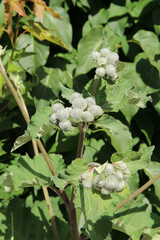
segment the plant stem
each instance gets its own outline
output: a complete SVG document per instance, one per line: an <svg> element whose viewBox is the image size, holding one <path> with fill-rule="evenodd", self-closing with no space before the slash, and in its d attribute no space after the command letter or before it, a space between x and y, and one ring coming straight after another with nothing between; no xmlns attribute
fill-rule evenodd
<svg viewBox="0 0 160 240"><path fill-rule="evenodd" d="M70 226L71 230L72 240L79 240L78 224L77 223L76 209L74 205L74 202L72 201L71 200L68 207L68 211L70 222Z"/></svg>
<svg viewBox="0 0 160 240"><path fill-rule="evenodd" d="M54 234L55 240L59 240L59 238L58 234L55 220L54 216L53 211L50 200L47 188L43 186L42 188L43 190L44 195L48 208L49 213L52 226L52 229Z"/></svg>
<svg viewBox="0 0 160 240"><path fill-rule="evenodd" d="M87 240L89 237L87 235L83 234L82 234L80 238L80 240Z"/></svg>
<svg viewBox="0 0 160 240"><path fill-rule="evenodd" d="M13 95L17 103L24 118L27 124L29 124L30 120L27 114L26 115L26 111L24 111L23 107L19 98L16 91L13 86L9 79L3 66L1 59L0 60L0 71L5 80Z"/></svg>
<svg viewBox="0 0 160 240"><path fill-rule="evenodd" d="M131 194L129 198L124 200L116 206L116 210L115 211L119 210L120 208L133 199L141 193L151 185L159 178L160 178L160 173L146 183L140 188L132 194Z"/></svg>
<svg viewBox="0 0 160 240"><path fill-rule="evenodd" d="M15 50L17 38L18 37L19 27L20 16L18 13L17 25L15 37L12 49L11 58L10 56L10 61L12 61L13 55Z"/></svg>
<svg viewBox="0 0 160 240"><path fill-rule="evenodd" d="M78 226L76 212L76 208L75 208L73 200L74 200L74 187L72 187L72 190L71 199L69 203L67 208L69 216L70 221L70 225L72 237L72 240L78 240L80 239L78 230ZM82 123L78 124L79 134L79 139L78 144L77 153L76 157L78 158L82 158L83 153L83 149L85 137L86 132L88 127L87 123L84 123L84 124L82 127L81 124Z"/></svg>
<svg viewBox="0 0 160 240"><path fill-rule="evenodd" d="M54 175L57 175L55 168L54 168L50 159L47 152L46 151L41 141L39 139L36 141L38 146L46 161L54 177Z"/></svg>
<svg viewBox="0 0 160 240"><path fill-rule="evenodd" d="M0 60L0 71L5 80L13 95L16 101L18 106L19 106L21 112L27 124L29 124L30 120L28 113L26 111L23 106L24 103L22 104L21 100L18 95L14 87L8 77L1 61L1 58ZM56 172L48 155L41 141L39 140L37 140L37 143L40 150L41 150L44 157L53 175L56 175Z"/></svg>
<svg viewBox="0 0 160 240"><path fill-rule="evenodd" d="M93 95L94 96L98 85L99 79L100 78L96 78L93 85L92 92L91 90L91 95Z"/></svg>
<svg viewBox="0 0 160 240"><path fill-rule="evenodd" d="M0 72L1 72L9 87L20 109L22 113L27 124L30 122L30 119L28 111L23 98L17 87L17 93L15 90L7 75L0 59ZM52 228L54 234L55 240L59 240L57 229L53 213L53 211L50 200L47 188L44 186L42 187L45 199L48 207ZM40 140L39 141L40 149L42 149L42 153L51 169L53 175L57 174L49 158L48 154L46 154L46 152ZM39 154L37 143L34 139L32 139L32 143L35 155L36 156L40 155Z"/></svg>
<svg viewBox="0 0 160 240"><path fill-rule="evenodd" d="M84 143L86 132L88 128L87 122L86 124L85 122L83 126L81 126L81 122L78 126L79 132L79 138L77 152L76 158L82 158L83 152Z"/></svg>

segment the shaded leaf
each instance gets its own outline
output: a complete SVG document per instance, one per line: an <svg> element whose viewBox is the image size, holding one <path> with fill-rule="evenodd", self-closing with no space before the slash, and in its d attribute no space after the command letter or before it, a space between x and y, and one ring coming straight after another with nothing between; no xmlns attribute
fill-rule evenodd
<svg viewBox="0 0 160 240"><path fill-rule="evenodd" d="M22 57L19 60L19 62L23 68L24 69L31 74L34 75L38 67L45 64L47 60L49 53L49 47L45 45L43 45L32 36L28 34L26 34L22 36L18 42L17 46L17 50L20 50L25 49L25 51L24 52L28 54L29 52L29 55L23 55L22 53Z"/></svg>
<svg viewBox="0 0 160 240"><path fill-rule="evenodd" d="M0 223L1 227L0 231L0 236L1 240L9 239L13 238L17 240L30 239L48 240L53 238L53 233L50 221L49 220L48 208L45 200L40 201L31 199L34 196L30 195L25 199L18 198L10 201L3 201L0 206ZM56 220L59 235L60 239L65 240L65 236L67 239L71 239L69 228L69 224L65 220L62 215L60 211L58 202L59 198L52 197L51 202L54 213Z"/></svg>
<svg viewBox="0 0 160 240"><path fill-rule="evenodd" d="M86 85L84 90L83 93L85 97L87 97L91 95L93 90L94 90L95 85L96 86L96 90L94 94L94 97L96 101L96 104L101 106L106 103L106 81L102 78L101 78L98 80L97 87L96 84L97 79L93 79L89 81L87 85Z"/></svg>
<svg viewBox="0 0 160 240"><path fill-rule="evenodd" d="M18 137L15 142L13 148L12 147L11 152L15 151L17 149L23 145L31 140L32 138L29 132L27 130L23 135Z"/></svg>
<svg viewBox="0 0 160 240"><path fill-rule="evenodd" d="M156 34L150 31L143 30L139 30L133 37L133 38L141 47L146 54L149 59L149 60L153 66L155 66L159 72L160 74L160 60L156 60L156 55L159 55L160 53L160 44L158 38ZM153 47L154 45L154 49Z"/></svg>
<svg viewBox="0 0 160 240"><path fill-rule="evenodd" d="M151 179L160 173L160 163L158 162L150 162L150 164L144 169L145 173L149 178L150 179ZM159 199L160 201L160 178L153 183L153 184L155 188L155 193L156 195Z"/></svg>

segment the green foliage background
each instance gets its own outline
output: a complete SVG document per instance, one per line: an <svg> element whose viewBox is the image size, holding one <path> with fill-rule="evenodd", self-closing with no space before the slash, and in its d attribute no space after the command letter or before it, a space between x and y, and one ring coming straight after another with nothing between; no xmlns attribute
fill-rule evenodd
<svg viewBox="0 0 160 240"><path fill-rule="evenodd" d="M27 106L30 116L34 115L31 124L27 127L13 98L0 74L0 198L0 239L5 240L11 239L20 240L43 239L47 240L53 239L51 226L49 221L48 212L40 185L47 185L51 181L55 181L56 185L60 187L69 183L79 186L78 178L80 173L86 169L86 164L95 161L102 163L109 161L115 162L117 158L126 158L130 170L132 174L124 191L120 194L114 193L109 197L102 197L96 192L79 187L76 192L75 205L77 209L79 229L89 235L91 240L138 240L143 236L145 240L160 240L160 180L158 180L142 194L122 208L114 215L114 210L116 205L135 191L147 181L160 172L160 50L160 19L159 15L160 9L160 0L140 0L136 1L126 0L99 1L89 0L51 0L45 2L64 18L62 20L54 18L46 10L43 20L43 26L62 41L67 50L53 43L53 35L47 40L41 41L36 38L34 32L24 34L18 43L12 62L8 62L12 49L7 33L1 31L5 23L3 1L0 3L0 44L7 48L3 62L12 81L18 86ZM125 62L125 68L119 72L119 77L114 85L108 84L104 89L105 80L101 79L95 96L97 103L110 114L102 117L87 132L83 157L83 161L75 160L78 140L78 134L77 130L71 135L65 134L50 125L48 118L51 110L50 105L58 98L64 101L73 89L86 95L93 84L91 80L94 76L94 63L90 58L91 52L102 45L110 47L114 51L118 50L120 61ZM50 190L51 199L58 229L61 240L71 239L67 216L61 200ZM61 173L61 178L52 179L42 156L34 157L31 141L31 136L36 139L42 136L43 142L53 161L57 171ZM12 186L12 179L8 179L8 183L13 189L12 193L5 193L4 188L4 172L14 172L14 180L16 184ZM22 17L20 21L21 33L27 26L26 19ZM70 186L66 186L66 190L69 197L71 191ZM21 135L14 146L15 151L11 152L14 142ZM72 162L71 166L64 173L64 168ZM14 18L14 30L16 26L16 14ZM25 178L22 173L25 167ZM101 131L97 131L97 127L101 127ZM66 90L65 86L72 90ZM38 18L33 19L39 22Z"/></svg>

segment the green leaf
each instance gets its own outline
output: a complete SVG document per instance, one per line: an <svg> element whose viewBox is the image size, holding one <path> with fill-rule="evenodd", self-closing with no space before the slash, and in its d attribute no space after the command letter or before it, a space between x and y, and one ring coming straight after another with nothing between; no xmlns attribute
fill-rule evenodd
<svg viewBox="0 0 160 240"><path fill-rule="evenodd" d="M19 50L25 49L25 53L29 53L32 55L28 56L25 56L20 59L19 58L19 62L23 68L24 69L31 74L34 75L38 67L45 64L47 60L49 53L49 47L45 45L43 45L32 36L28 34L24 34L19 40L16 48Z"/></svg>
<svg viewBox="0 0 160 240"><path fill-rule="evenodd" d="M98 79L93 79L89 81L87 85L86 85L84 90L83 93L85 97L86 97L90 96L95 86L96 82L97 81L98 81L96 89L94 96L95 100L96 100L96 104L101 106L102 105L106 103L106 81L102 78Z"/></svg>
<svg viewBox="0 0 160 240"><path fill-rule="evenodd" d="M160 44L157 35L150 31L143 30L139 30L133 37L133 38L141 47L146 54L149 59L150 63L154 66L156 67L160 74L160 60L156 60L156 55L160 54Z"/></svg>
<svg viewBox="0 0 160 240"><path fill-rule="evenodd" d="M72 49L72 44L71 46L72 38L72 27L70 23L68 14L67 13L64 8L61 8L57 6L54 6L54 11L58 13L60 15L62 19L55 18L47 11L44 12L43 21L43 26L48 29L53 30L53 32L57 37L58 38L62 40L65 45L66 45L70 52Z"/></svg>
<svg viewBox="0 0 160 240"><path fill-rule="evenodd" d="M160 163L158 162L150 162L149 166L148 166L144 169L145 173L149 178L150 179L151 179L160 173ZM155 189L155 193L156 195L159 199L160 201L160 178L153 183Z"/></svg>
<svg viewBox="0 0 160 240"><path fill-rule="evenodd" d="M121 231L130 236L132 240L139 240L141 235L143 231L146 227L151 227L153 226L155 222L153 218L151 216L152 212L151 211L151 207L149 204L147 199L145 199L143 195L139 195L136 200L133 200L125 205L121 208L118 211L114 217L113 222L113 229L115 229L119 231Z"/></svg>
<svg viewBox="0 0 160 240"><path fill-rule="evenodd" d="M138 152L134 151L126 151L122 153L114 153L111 158L111 160L112 162L123 161L127 164L127 166L129 169L131 174L137 173L136 172L140 169L142 169L148 166L151 159L151 156L153 152L154 148L153 146L151 147L143 148L139 151Z"/></svg>
<svg viewBox="0 0 160 240"><path fill-rule="evenodd" d="M143 236L144 236L146 240L159 240L160 238L160 227L155 228L151 228L147 227L149 228L145 228L143 232Z"/></svg>
<svg viewBox="0 0 160 240"><path fill-rule="evenodd" d="M121 77L120 78L119 77L113 85L106 83L106 94L107 98L106 99L107 103L101 107L105 110L108 111L110 111L117 112L126 105L127 101L127 99L126 92L130 90L132 87L133 86L129 80Z"/></svg>
<svg viewBox="0 0 160 240"><path fill-rule="evenodd" d="M111 139L111 142L114 148L118 151L123 151L131 149L132 145L132 138L130 133L127 127L118 120L112 117L113 116L103 115L101 118L96 121L95 125L103 129Z"/></svg>
<svg viewBox="0 0 160 240"><path fill-rule="evenodd" d="M141 0L137 2L132 2L128 1L126 4L127 10L128 8L128 13L134 18L138 18L142 12L145 7L151 2L153 2L153 0Z"/></svg>
<svg viewBox="0 0 160 240"><path fill-rule="evenodd" d="M91 58L91 53L99 48L102 43L103 32L103 28L101 27L97 27L92 29L79 41L78 48L77 63L76 76L86 73L97 65L95 63Z"/></svg>
<svg viewBox="0 0 160 240"><path fill-rule="evenodd" d="M79 182L81 173L82 173L88 169L88 164L85 160L78 158L77 158L70 164L66 170L59 173L58 178L57 176L53 176L52 179L55 185L58 187L64 188L66 185L71 183L72 184L75 186L79 185Z"/></svg>
<svg viewBox="0 0 160 240"><path fill-rule="evenodd" d="M12 239L20 240L29 239L33 239L46 240L53 239L53 233L51 224L49 220L48 207L45 200L32 200L33 196L29 195L26 200L18 198L10 201L5 201L1 202L0 207L0 226L1 224L0 236L1 240ZM62 215L60 211L58 202L60 198L52 197L50 199L56 220L57 226L57 230L59 234L60 239L64 240L66 239L71 239L69 225L65 220Z"/></svg>
<svg viewBox="0 0 160 240"><path fill-rule="evenodd" d="M11 150L12 153L14 151L23 145L31 140L32 138L29 132L27 130L23 135L19 136L14 143L14 145L12 149Z"/></svg>
<svg viewBox="0 0 160 240"><path fill-rule="evenodd" d="M113 214L115 209L112 203L112 199L108 196L103 196L95 191L93 193L91 189L87 189L80 185L79 188L76 189L75 194L75 200L74 198L75 207L81 210L81 214L80 219L81 219L80 226L81 228L85 228L85 232L88 234L91 239L96 240L104 240L107 235L111 230L111 227L110 218ZM105 228L104 225L104 221L105 223Z"/></svg>
<svg viewBox="0 0 160 240"><path fill-rule="evenodd" d="M124 15L125 14L129 11L128 10L125 6L121 6L113 3L111 3L109 9L108 8L109 14L109 18L111 18Z"/></svg>
<svg viewBox="0 0 160 240"><path fill-rule="evenodd" d="M68 50L67 46L63 43L63 41L54 34L54 30L53 29L51 30L45 28L41 23L32 21L33 20L29 20L28 23L28 25L23 25L23 29L24 29L31 33L31 35L32 35L41 41L46 40L56 44L57 45L58 45Z"/></svg>
<svg viewBox="0 0 160 240"><path fill-rule="evenodd" d="M62 92L62 97L68 100L69 100L72 93L74 93L74 90L66 87L62 84L59 82L60 87Z"/></svg>
<svg viewBox="0 0 160 240"><path fill-rule="evenodd" d="M34 102L36 106L37 111L38 110L43 107L50 105L50 103L54 100L58 98L60 90L59 82L64 80L64 75L62 71L58 68L51 68L43 67L39 67L36 72L36 76L39 83L32 89L32 95L34 99Z"/></svg>
<svg viewBox="0 0 160 240"><path fill-rule="evenodd" d="M50 123L49 120L49 116L51 115L52 111L51 112L51 107L47 106L37 111L32 117L27 129L28 130L30 134L33 139L37 139L44 135L49 131L58 128L55 125Z"/></svg>
<svg viewBox="0 0 160 240"><path fill-rule="evenodd" d="M53 176L43 156L44 155L39 154L41 155L34 157L34 159L29 158L29 156L21 156L18 160L18 166L10 166L7 171L9 173L7 174L12 173L13 186L16 191L22 188L34 186L48 186L51 182L51 177ZM61 155L54 154L50 154L49 156L52 163L56 171L57 172L61 171L64 167L64 163L62 158Z"/></svg>

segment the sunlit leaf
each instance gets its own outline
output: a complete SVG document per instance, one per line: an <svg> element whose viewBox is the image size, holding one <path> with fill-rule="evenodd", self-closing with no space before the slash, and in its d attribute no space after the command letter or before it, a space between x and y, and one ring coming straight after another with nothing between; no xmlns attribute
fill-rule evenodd
<svg viewBox="0 0 160 240"><path fill-rule="evenodd" d="M50 30L45 28L41 23L32 21L30 21L32 20L28 21L29 25L23 25L23 28L28 31L35 37L39 39L41 41L46 40L54 43L64 48L68 49L67 47L60 38L59 38L54 34L54 30Z"/></svg>

